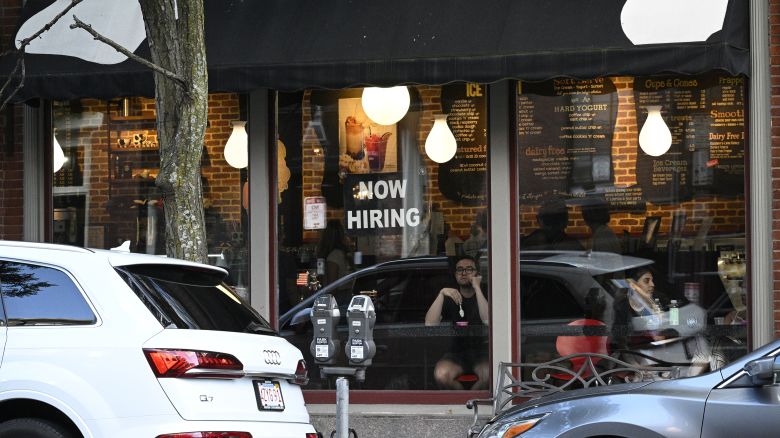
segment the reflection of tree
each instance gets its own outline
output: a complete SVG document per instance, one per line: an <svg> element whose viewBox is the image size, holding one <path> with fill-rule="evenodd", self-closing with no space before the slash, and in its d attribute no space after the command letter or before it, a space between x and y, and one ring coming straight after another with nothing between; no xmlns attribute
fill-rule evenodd
<svg viewBox="0 0 780 438"><path fill-rule="evenodd" d="M16 298L29 296L37 294L41 289L53 286L54 285L46 281L40 281L33 271L28 269L22 264L7 262L0 262L0 282L2 283L3 295Z"/></svg>

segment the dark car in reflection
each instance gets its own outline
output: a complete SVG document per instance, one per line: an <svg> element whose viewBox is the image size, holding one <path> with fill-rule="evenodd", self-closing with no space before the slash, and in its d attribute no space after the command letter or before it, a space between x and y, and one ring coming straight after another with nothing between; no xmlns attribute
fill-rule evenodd
<svg viewBox="0 0 780 438"><path fill-rule="evenodd" d="M617 384L562 392L529 401L509 409L488 421L479 434L479 438L534 437L554 438L627 437L698 437L717 438L774 436L780 428L780 387L777 383L780 376L780 340L776 340L768 345L739 359L720 369L700 376L663 381Z"/></svg>
<svg viewBox="0 0 780 438"><path fill-rule="evenodd" d="M450 259L442 256L409 258L381 263L350 274L320 289L281 316L279 322L280 334L304 352L308 364L315 364L308 349L312 339L312 327L309 320L312 303L321 294L332 294L336 299L342 315L338 328L342 343L346 338L346 307L354 294L368 294L374 301L377 317L374 337L377 347L377 353L362 385L363 389L418 390L437 389L433 376L434 364L449 350L453 337L464 335L481 337L486 343L490 332L486 326L457 327L449 325L426 327L424 321L426 312L442 287L455 285ZM598 318L608 326L612 325L613 292L609 280L624 278L627 270L654 263L647 259L600 252L541 252L521 252L520 269L521 304L521 329L524 356L536 360L549 359L555 355L555 337L571 332L570 322L594 316L591 300L595 297L603 309ZM318 379L316 369L312 374L309 389L332 388L326 379ZM488 281L487 259L483 257L480 262L483 280ZM507 291L492 291L486 283L483 287L489 296ZM347 363L342 351L337 354L341 366Z"/></svg>

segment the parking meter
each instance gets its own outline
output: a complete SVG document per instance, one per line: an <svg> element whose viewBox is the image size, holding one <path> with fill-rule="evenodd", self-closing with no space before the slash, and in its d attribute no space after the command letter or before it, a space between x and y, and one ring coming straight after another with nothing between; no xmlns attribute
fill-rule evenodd
<svg viewBox="0 0 780 438"><path fill-rule="evenodd" d="M348 324L348 339L345 351L349 361L350 366L363 367L371 365L374 356L376 352L376 347L373 338L373 331L376 319L375 309L371 298L365 295L357 295L352 298L347 310Z"/></svg>
<svg viewBox="0 0 780 438"><path fill-rule="evenodd" d="M314 304L311 311L311 319L313 327L313 338L310 348L311 353L314 358L316 364L323 365L333 364L336 359L336 352L340 346L340 342L336 336L336 327L340 318L340 313L335 298L329 294L324 294L315 300Z"/></svg>

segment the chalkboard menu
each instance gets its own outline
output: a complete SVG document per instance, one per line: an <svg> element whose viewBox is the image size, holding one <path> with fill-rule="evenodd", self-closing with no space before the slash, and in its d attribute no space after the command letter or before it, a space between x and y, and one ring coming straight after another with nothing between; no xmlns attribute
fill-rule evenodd
<svg viewBox="0 0 780 438"><path fill-rule="evenodd" d="M448 115L447 123L457 142L457 151L453 159L440 165L438 174L440 191L446 197L465 205L485 205L487 201L487 153L488 149L487 130L486 86L469 82L442 86L441 102L443 112Z"/></svg>
<svg viewBox="0 0 780 438"><path fill-rule="evenodd" d="M587 80L561 78L537 83L519 82L516 100L517 114L517 140L519 157L520 203L536 203L551 196L580 195L597 187L611 185L613 179L611 150L618 103L617 90L609 78L598 78Z"/></svg>
<svg viewBox="0 0 780 438"><path fill-rule="evenodd" d="M735 195L744 194L745 109L745 78L718 74L708 74L699 76L678 76L636 77L634 87L638 130L642 128L647 118L647 106L660 105L662 117L672 133L672 146L668 152L658 157L649 156L639 148L637 154L636 168L637 180L649 202L670 203L688 200L697 194L715 193L721 195Z"/></svg>

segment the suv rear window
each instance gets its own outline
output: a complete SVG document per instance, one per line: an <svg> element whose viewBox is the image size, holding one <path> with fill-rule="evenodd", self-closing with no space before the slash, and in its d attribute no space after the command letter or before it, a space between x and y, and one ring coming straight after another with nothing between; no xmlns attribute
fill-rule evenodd
<svg viewBox="0 0 780 438"><path fill-rule="evenodd" d="M133 265L116 269L119 273L155 317L165 328L225 331L234 332L276 334L267 322L223 281L223 274L214 271L192 267L169 265Z"/></svg>

